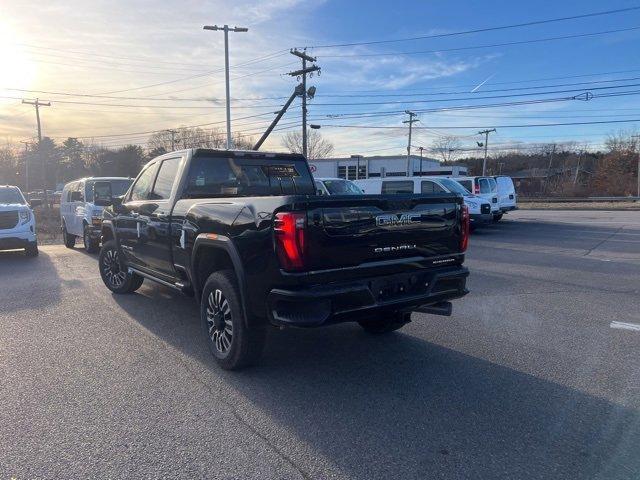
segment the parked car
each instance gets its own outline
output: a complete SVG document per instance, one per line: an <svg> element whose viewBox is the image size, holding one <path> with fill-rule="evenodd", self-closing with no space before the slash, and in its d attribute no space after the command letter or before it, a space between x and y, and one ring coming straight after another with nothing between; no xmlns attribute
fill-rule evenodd
<svg viewBox="0 0 640 480"><path fill-rule="evenodd" d="M123 195L132 183L132 179L123 177L93 177L81 179L67 183L63 189L60 202L61 228L63 236L63 241L66 247L73 248L78 237L82 237L85 250L90 253L98 252L99 247L103 206L97 205L94 201L94 185L98 182L108 182L111 186L111 193L115 196Z"/></svg>
<svg viewBox="0 0 640 480"><path fill-rule="evenodd" d="M5 185L0 187L0 250L17 249L24 249L27 256L38 256L38 248L35 216L31 207L35 207L41 204L41 200L32 200L31 205L27 201L18 187L14 186Z"/></svg>
<svg viewBox="0 0 640 480"><path fill-rule="evenodd" d="M515 186L510 176L496 176L495 179L497 184L498 202L500 209L503 214L518 209L517 204L517 195L515 191Z"/></svg>
<svg viewBox="0 0 640 480"><path fill-rule="evenodd" d="M213 356L224 369L236 369L256 360L262 350L267 325L314 327L355 320L367 332L380 334L399 329L410 320L411 311L445 315L451 314L451 300L465 295L468 272L463 263L468 240L468 214L460 195L386 195L318 196L307 161L302 155L245 151L194 149L168 153L147 163L124 198L111 197L112 205L104 211L99 270L106 287L116 294L133 293L146 278L194 296L200 303L201 326Z"/></svg>
<svg viewBox="0 0 640 480"><path fill-rule="evenodd" d="M315 178L315 183L318 195L362 195L363 191L355 184L352 181L340 178Z"/></svg>
<svg viewBox="0 0 640 480"><path fill-rule="evenodd" d="M421 194L444 193L456 193L462 195L464 202L468 209L470 217L470 226L472 230L483 224L492 222L491 204L484 199L473 194L452 179L445 177L430 177L390 177L355 180L355 184L366 194L374 194L389 193L401 194L412 193Z"/></svg>
<svg viewBox="0 0 640 480"><path fill-rule="evenodd" d="M451 177L472 193L486 199L492 205L492 213L494 221L499 221L502 217L502 212L499 205L497 185L496 181L494 177L480 176L468 177Z"/></svg>

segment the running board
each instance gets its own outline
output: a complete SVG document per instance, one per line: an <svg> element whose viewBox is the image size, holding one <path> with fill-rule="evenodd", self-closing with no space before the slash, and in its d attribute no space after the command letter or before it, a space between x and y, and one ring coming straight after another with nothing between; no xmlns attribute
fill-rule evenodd
<svg viewBox="0 0 640 480"><path fill-rule="evenodd" d="M143 277L150 280L168 287L173 288L182 292L187 291L191 286L182 282L172 283L158 278L152 275L132 267L128 267L128 273L134 273Z"/></svg>
<svg viewBox="0 0 640 480"><path fill-rule="evenodd" d="M443 301L432 305L423 305L413 309L413 311L423 313L446 316L451 316L452 312L452 303L447 301Z"/></svg>

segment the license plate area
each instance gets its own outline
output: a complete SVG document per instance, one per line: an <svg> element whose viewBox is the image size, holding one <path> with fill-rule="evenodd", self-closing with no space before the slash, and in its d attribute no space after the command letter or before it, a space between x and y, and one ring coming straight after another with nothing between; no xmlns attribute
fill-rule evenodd
<svg viewBox="0 0 640 480"><path fill-rule="evenodd" d="M430 286L430 274L413 274L403 274L384 277L369 282L369 287L374 297L378 301L384 302L427 293Z"/></svg>

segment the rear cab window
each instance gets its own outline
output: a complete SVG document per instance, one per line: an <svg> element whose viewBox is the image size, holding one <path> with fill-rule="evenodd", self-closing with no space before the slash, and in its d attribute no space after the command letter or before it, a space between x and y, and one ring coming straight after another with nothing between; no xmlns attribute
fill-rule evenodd
<svg viewBox="0 0 640 480"><path fill-rule="evenodd" d="M187 178L187 182L182 197L187 198L262 196L299 195L316 195L315 186L307 165L303 159L299 159L283 157L252 157L218 156L202 154L197 156L192 159Z"/></svg>
<svg viewBox="0 0 640 480"><path fill-rule="evenodd" d="M473 184L472 180L455 180L459 183L470 192L473 192Z"/></svg>
<svg viewBox="0 0 640 480"><path fill-rule="evenodd" d="M414 181L383 181L381 193L384 194L414 194Z"/></svg>
<svg viewBox="0 0 640 480"><path fill-rule="evenodd" d="M486 178L480 178L478 180L480 192L482 194L488 194L492 193L491 185L490 184L488 179Z"/></svg>
<svg viewBox="0 0 640 480"><path fill-rule="evenodd" d="M438 184L432 181L422 181L421 186L421 193L423 194L438 193L446 193L445 189L443 188Z"/></svg>

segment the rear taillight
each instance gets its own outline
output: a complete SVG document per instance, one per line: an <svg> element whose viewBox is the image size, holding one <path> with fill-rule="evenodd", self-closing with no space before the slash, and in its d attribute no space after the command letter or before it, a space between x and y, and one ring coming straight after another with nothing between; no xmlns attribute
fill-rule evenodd
<svg viewBox="0 0 640 480"><path fill-rule="evenodd" d="M276 251L282 268L286 271L301 271L304 267L305 235L306 217L306 213L296 212L280 212L275 215L274 227L276 247Z"/></svg>
<svg viewBox="0 0 640 480"><path fill-rule="evenodd" d="M461 209L461 229L460 248L461 252L465 252L468 246L469 239L470 223L470 219L467 205L462 204Z"/></svg>

